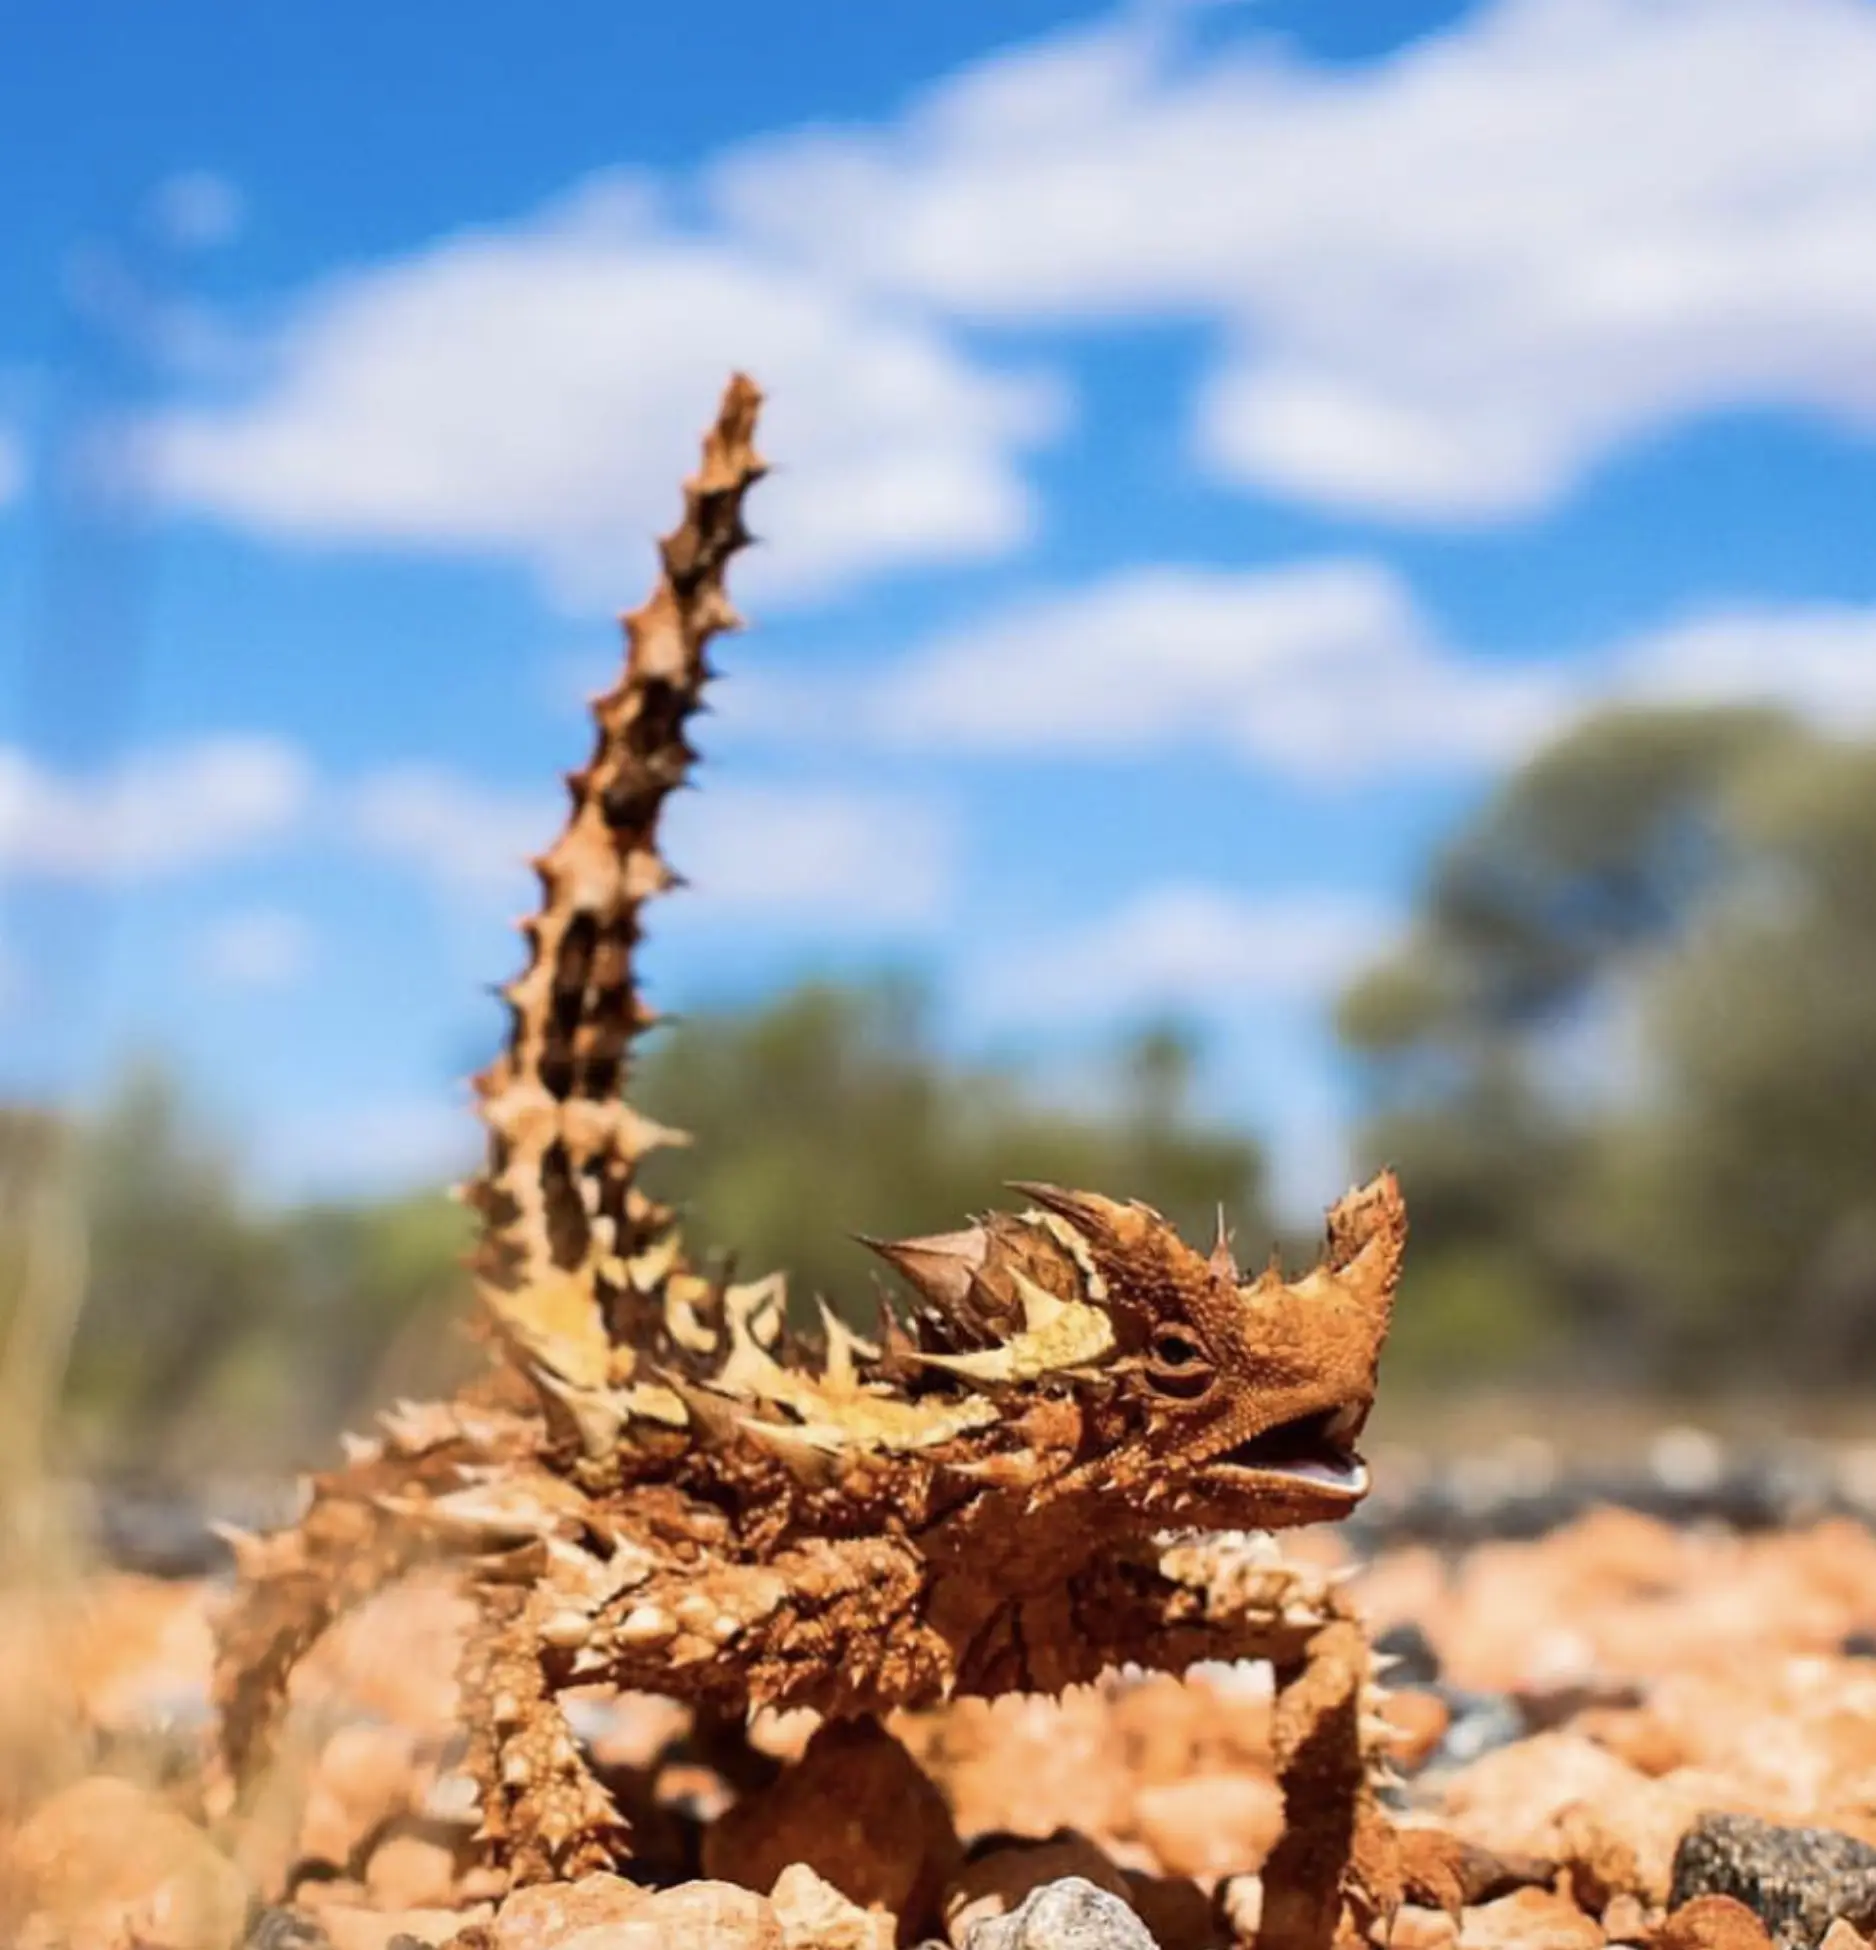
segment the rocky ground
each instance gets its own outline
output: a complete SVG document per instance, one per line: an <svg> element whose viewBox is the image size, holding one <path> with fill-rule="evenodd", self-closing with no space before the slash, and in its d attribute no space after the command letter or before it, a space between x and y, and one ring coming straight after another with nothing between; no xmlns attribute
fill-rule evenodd
<svg viewBox="0 0 1876 1950"><path fill-rule="evenodd" d="M118 1570L15 1586L0 1613L0 1943L26 1950L398 1950L649 1950L659 1945L874 1950L931 1939L967 1950L1193 1950L1248 1940L1258 1908L1257 1870L1282 1822L1268 1763L1268 1681L1256 1670L1114 1681L1065 1700L971 1704L878 1729L816 1728L800 1717L757 1727L761 1763L732 1783L689 1745L682 1712L646 1698L582 1700L580 1730L634 1820L638 1852L619 1874L498 1900L466 1847L474 1819L459 1775L451 1671L462 1612L443 1584L418 1582L359 1613L308 1664L288 1753L240 1822L211 1821L202 1786L212 1580ZM1404 1950L1762 1949L1768 1942L1858 1950L1876 1930L1876 1536L1849 1494L1748 1513L1690 1506L1685 1481L1663 1511L1553 1501L1559 1524L1538 1538L1490 1536L1528 1521L1433 1525L1399 1520L1350 1543L1330 1533L1292 1541L1320 1561L1372 1547L1355 1588L1391 1652L1403 1820L1437 1822L1480 1848L1458 1914L1408 1908L1394 1931ZM1713 1500L1724 1479L1681 1456Z"/></svg>

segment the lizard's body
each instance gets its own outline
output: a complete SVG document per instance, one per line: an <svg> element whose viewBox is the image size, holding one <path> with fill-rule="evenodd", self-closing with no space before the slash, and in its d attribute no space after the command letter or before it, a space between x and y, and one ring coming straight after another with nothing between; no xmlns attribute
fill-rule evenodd
<svg viewBox="0 0 1876 1950"><path fill-rule="evenodd" d="M476 1081L490 1157L467 1195L483 1219L474 1272L501 1354L488 1377L449 1403L402 1409L324 1477L299 1527L241 1548L242 1588L223 1626L218 1673L224 1751L237 1779L257 1764L295 1661L339 1611L439 1549L463 1561L480 1617L466 1656L464 1712L490 1849L522 1880L577 1873L613 1861L626 1837L556 1704L563 1688L597 1682L667 1694L732 1717L766 1704L862 1715L969 1694L1059 1690L1125 1661L1175 1672L1202 1658L1268 1658L1279 1677L1274 1740L1287 1829L1266 1871L1264 1942L1291 1950L1327 1944L1344 1894L1364 1921L1396 1899L1388 1836L1372 1804L1366 1645L1334 1588L1253 1546L1198 1545L1192 1534L1267 1529L1346 1514L1367 1487L1351 1446L1369 1407L1405 1235L1399 1193L1386 1175L1333 1210L1324 1265L1301 1281L1242 1280L1223 1244L1200 1256L1146 1207L1031 1185L1025 1208L947 1236L878 1247L919 1297L912 1320L865 1342L831 1316L814 1346L787 1331L779 1280L727 1286L689 1264L674 1216L636 1183L639 1158L668 1138L624 1100L627 1050L649 1020L633 981L640 906L671 882L655 843L661 803L690 767L685 728L705 683L708 638L732 624L723 567L744 539L741 499L763 469L751 445L758 394L732 381L651 600L627 620L627 670L594 708L599 733L562 835L537 863L543 889L502 1055Z"/></svg>

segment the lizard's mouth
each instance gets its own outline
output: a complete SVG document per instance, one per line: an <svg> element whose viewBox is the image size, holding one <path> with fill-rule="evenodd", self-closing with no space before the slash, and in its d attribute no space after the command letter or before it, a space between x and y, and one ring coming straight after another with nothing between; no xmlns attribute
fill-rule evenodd
<svg viewBox="0 0 1876 1950"><path fill-rule="evenodd" d="M1367 1494L1370 1472L1352 1445L1366 1417L1365 1404L1343 1404L1296 1418L1268 1429L1212 1459L1212 1466L1253 1472L1266 1481L1274 1477L1353 1502Z"/></svg>

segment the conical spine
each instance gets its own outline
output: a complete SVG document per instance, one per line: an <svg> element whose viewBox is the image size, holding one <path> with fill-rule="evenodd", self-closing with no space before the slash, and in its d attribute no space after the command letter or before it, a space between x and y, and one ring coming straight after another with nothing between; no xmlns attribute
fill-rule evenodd
<svg viewBox="0 0 1876 1950"><path fill-rule="evenodd" d="M685 735L709 676L706 648L716 634L740 625L725 591L725 566L748 540L742 500L765 469L752 444L761 393L740 373L731 379L685 495L684 519L660 544L661 573L646 603L622 619L627 651L621 679L593 702L596 740L588 764L567 776L570 812L558 839L533 862L542 890L539 910L520 924L529 952L524 972L500 991L511 1018L504 1049L474 1082L488 1143L485 1167L462 1191L482 1220L471 1268L497 1321L538 1351L541 1334L620 1345L634 1340L637 1308L681 1260L674 1213L635 1184L640 1158L681 1138L637 1114L624 1099L631 1044L655 1018L639 994L635 962L643 903L675 883L657 844L666 796L684 783L696 756Z"/></svg>

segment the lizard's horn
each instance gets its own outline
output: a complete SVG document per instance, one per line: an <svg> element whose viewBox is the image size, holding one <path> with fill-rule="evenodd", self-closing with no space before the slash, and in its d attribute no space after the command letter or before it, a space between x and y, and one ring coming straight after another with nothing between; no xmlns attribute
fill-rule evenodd
<svg viewBox="0 0 1876 1950"><path fill-rule="evenodd" d="M949 1233L891 1241L855 1234L855 1239L885 1260L917 1290L940 1308L952 1311L961 1308L987 1261L989 1240L983 1228L976 1226Z"/></svg>
<svg viewBox="0 0 1876 1950"><path fill-rule="evenodd" d="M1348 1192L1330 1211L1327 1222L1326 1269L1335 1275L1347 1292L1385 1327L1400 1277L1408 1228L1407 1209L1394 1172L1385 1169L1364 1187Z"/></svg>
<svg viewBox="0 0 1876 1950"><path fill-rule="evenodd" d="M1140 1206L1119 1203L1098 1193L1068 1190L1039 1182L1010 1181L1008 1188L1023 1195L1039 1207L1068 1221L1093 1241L1124 1249L1141 1235L1146 1214Z"/></svg>

